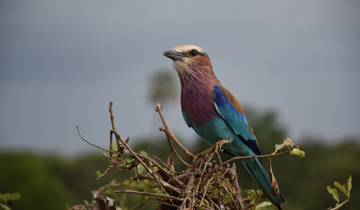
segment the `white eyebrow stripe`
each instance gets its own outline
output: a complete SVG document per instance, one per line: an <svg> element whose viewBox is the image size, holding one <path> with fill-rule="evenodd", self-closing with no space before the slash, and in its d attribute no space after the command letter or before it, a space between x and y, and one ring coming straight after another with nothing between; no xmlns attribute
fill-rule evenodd
<svg viewBox="0 0 360 210"><path fill-rule="evenodd" d="M181 53L188 52L193 49L194 49L201 53L204 53L204 50L198 46L194 45L180 45L178 46L177 46L173 49L177 52Z"/></svg>

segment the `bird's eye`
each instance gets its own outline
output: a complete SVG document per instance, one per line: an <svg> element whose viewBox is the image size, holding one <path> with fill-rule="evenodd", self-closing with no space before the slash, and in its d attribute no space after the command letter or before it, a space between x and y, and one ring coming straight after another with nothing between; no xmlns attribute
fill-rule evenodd
<svg viewBox="0 0 360 210"><path fill-rule="evenodd" d="M193 48L190 52L191 56L196 56L198 53L198 51L194 49Z"/></svg>

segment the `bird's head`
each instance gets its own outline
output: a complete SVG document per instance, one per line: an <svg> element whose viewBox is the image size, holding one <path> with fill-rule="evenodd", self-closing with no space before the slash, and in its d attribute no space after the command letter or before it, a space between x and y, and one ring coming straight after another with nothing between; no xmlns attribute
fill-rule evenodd
<svg viewBox="0 0 360 210"><path fill-rule="evenodd" d="M180 45L171 50L168 50L163 53L163 55L171 59L173 62L176 70L180 76L188 76L196 74L200 74L213 75L212 66L209 58L206 52L201 48L195 45Z"/></svg>

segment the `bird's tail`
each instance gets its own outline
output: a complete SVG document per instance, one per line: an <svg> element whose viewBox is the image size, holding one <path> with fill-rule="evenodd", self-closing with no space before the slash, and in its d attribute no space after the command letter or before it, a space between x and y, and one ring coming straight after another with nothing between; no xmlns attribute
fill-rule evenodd
<svg viewBox="0 0 360 210"><path fill-rule="evenodd" d="M272 187L272 183L270 179L269 173L266 171L264 167L258 159L249 159L247 160L243 160L243 163L249 172L256 180L258 184L263 191L267 196L272 203L277 206L279 210L282 210L282 205L285 204L285 200L282 195L278 192L275 192Z"/></svg>

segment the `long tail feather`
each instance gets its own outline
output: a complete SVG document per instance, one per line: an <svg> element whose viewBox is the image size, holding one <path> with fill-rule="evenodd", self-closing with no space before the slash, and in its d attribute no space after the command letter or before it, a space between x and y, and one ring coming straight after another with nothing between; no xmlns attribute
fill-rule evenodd
<svg viewBox="0 0 360 210"><path fill-rule="evenodd" d="M282 210L282 205L285 204L285 200L281 194L273 191L271 181L268 173L258 159L250 159L248 160L244 160L243 163L249 172L255 179L260 187L267 196L272 203L277 206L279 210Z"/></svg>

